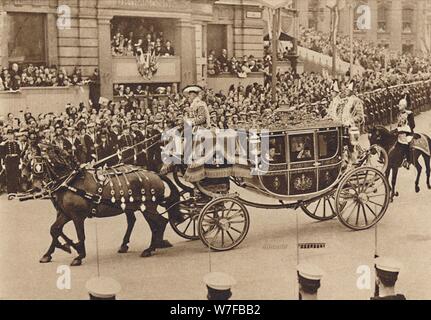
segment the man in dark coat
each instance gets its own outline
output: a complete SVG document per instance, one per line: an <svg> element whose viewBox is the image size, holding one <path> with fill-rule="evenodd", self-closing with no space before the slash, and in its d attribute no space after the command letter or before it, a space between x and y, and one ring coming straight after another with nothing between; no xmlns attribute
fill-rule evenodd
<svg viewBox="0 0 431 320"><path fill-rule="evenodd" d="M136 158L135 150L131 147L135 144L133 136L131 135L129 126L126 123L123 127L123 133L120 137L119 142L119 146L121 151L122 161L124 164L128 164L133 165L135 162L135 156Z"/></svg>

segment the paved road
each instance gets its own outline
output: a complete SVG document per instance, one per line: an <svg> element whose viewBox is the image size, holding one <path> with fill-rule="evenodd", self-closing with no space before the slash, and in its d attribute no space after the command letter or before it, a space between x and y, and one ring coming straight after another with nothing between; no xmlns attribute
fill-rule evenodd
<svg viewBox="0 0 431 320"><path fill-rule="evenodd" d="M233 292L235 299L296 299L296 240L298 235L300 242L326 242L326 249L301 251L300 260L317 264L326 272L320 292L320 299L368 299L372 294L372 289L359 290L356 284L358 277L357 268L362 265L372 266L375 242L375 230L352 232L343 227L337 220L321 223L314 222L299 211L276 211L251 209L251 227L248 237L238 249L229 252L209 254L201 243L184 241L168 229L166 236L176 247L162 251L152 258L146 259L138 257L149 242L150 233L143 216L139 217L133 234L130 253L123 255L116 254L126 227L125 216L103 220L89 220L86 225L88 257L83 266L71 269L72 285L71 290L60 290L56 288L58 266L70 264L73 256L57 251L51 264L44 265L37 263L50 242L49 228L55 218L55 211L47 200L22 203L8 201L2 196L0 203L0 299L88 299L84 286L87 279L97 275L97 248L98 246L100 275L114 277L122 284L123 290L119 296L120 299L205 299L206 294L202 279L209 270L209 260L213 271L224 271L234 276L239 281ZM431 253L429 249L431 242L431 191L427 190L423 179L421 194L414 193L414 171L402 170L399 179L400 196L390 208L378 227L378 250L381 255L395 256L404 264L398 283L398 290L412 299L431 299ZM431 133L430 113L417 117L418 131ZM75 234L72 224L65 229L70 236ZM99 243L96 247L96 229Z"/></svg>

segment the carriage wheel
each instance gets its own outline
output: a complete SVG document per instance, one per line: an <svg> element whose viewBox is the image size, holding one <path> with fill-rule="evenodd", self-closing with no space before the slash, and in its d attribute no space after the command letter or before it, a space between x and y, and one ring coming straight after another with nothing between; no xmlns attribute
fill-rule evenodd
<svg viewBox="0 0 431 320"><path fill-rule="evenodd" d="M202 211L199 217L199 235L202 242L208 247L215 251L227 251L236 247L242 243L248 233L250 224L250 219L248 211L244 205L239 200L232 198L219 198L208 203Z"/></svg>
<svg viewBox="0 0 431 320"><path fill-rule="evenodd" d="M183 215L184 221L180 223L175 222L169 219L169 223L176 234L185 239L190 240L198 240L199 238L198 231L198 227L197 223L201 207L200 208L192 198L188 201L179 205L181 214Z"/></svg>
<svg viewBox="0 0 431 320"><path fill-rule="evenodd" d="M369 229L378 223L383 217L387 210L390 200L390 189L388 181L382 172L374 168L368 167L361 167L347 173L340 183L335 195L337 215L341 223L347 227L356 231Z"/></svg>
<svg viewBox="0 0 431 320"><path fill-rule="evenodd" d="M367 153L367 157L364 166L371 167L376 169L385 174L388 167L389 159L388 160L388 155L385 149L378 145L372 145L369 149Z"/></svg>
<svg viewBox="0 0 431 320"><path fill-rule="evenodd" d="M337 216L335 204L335 191L330 191L332 192L324 196L313 202L309 203L305 205L301 205L301 208L306 215L315 220L320 221L327 221L331 220Z"/></svg>

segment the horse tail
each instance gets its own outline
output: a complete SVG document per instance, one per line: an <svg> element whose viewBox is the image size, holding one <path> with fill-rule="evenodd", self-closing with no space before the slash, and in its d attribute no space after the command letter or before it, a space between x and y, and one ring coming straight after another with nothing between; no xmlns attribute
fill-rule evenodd
<svg viewBox="0 0 431 320"><path fill-rule="evenodd" d="M179 210L179 203L181 199L180 193L178 188L177 187L167 176L163 175L159 175L160 179L167 184L170 190L170 195L166 198L164 200L160 205L165 208L168 212L169 217L176 221L181 221L181 214Z"/></svg>

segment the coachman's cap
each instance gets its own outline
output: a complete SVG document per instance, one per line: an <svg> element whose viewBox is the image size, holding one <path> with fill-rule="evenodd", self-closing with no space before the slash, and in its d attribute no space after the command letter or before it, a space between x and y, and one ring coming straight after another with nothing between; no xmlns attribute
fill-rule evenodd
<svg viewBox="0 0 431 320"><path fill-rule="evenodd" d="M121 287L119 283L115 280L111 278L100 277L96 278L93 278L86 282L86 288L89 294L91 300L116 300L117 294L121 291Z"/></svg>
<svg viewBox="0 0 431 320"><path fill-rule="evenodd" d="M183 94L195 93L197 94L203 91L203 88L197 85L192 85L185 87L183 90Z"/></svg>
<svg viewBox="0 0 431 320"><path fill-rule="evenodd" d="M235 279L229 275L221 272L213 272L208 274L204 278L204 283L206 284L208 291L208 300L229 300L232 295L231 289L236 283Z"/></svg>

